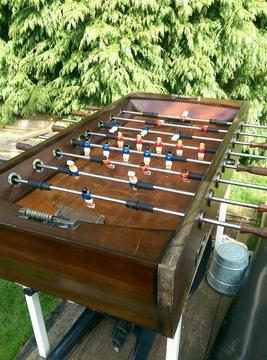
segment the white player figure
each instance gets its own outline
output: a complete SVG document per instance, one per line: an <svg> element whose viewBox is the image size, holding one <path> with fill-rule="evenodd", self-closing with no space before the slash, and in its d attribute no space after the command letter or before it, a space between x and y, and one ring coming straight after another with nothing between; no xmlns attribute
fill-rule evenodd
<svg viewBox="0 0 267 360"><path fill-rule="evenodd" d="M123 148L123 160L124 162L128 162L129 160L130 152L130 148L128 143L126 143Z"/></svg>
<svg viewBox="0 0 267 360"><path fill-rule="evenodd" d="M143 142L141 134L137 134L135 144L136 142L136 147L137 151L142 151Z"/></svg>
<svg viewBox="0 0 267 360"><path fill-rule="evenodd" d="M123 135L121 131L118 131L117 136L116 138L118 147L122 149L124 144L124 140Z"/></svg>
<svg viewBox="0 0 267 360"><path fill-rule="evenodd" d="M182 121L186 121L189 114L189 112L188 111L184 111L182 114L181 119Z"/></svg>
<svg viewBox="0 0 267 360"><path fill-rule="evenodd" d="M150 165L151 157L151 151L150 146L147 146L143 153L144 157L144 163L147 167L148 166Z"/></svg>
<svg viewBox="0 0 267 360"><path fill-rule="evenodd" d="M109 142L108 140L103 144L102 148L103 152L103 156L107 158L108 159L110 155L110 149Z"/></svg>
<svg viewBox="0 0 267 360"><path fill-rule="evenodd" d="M183 140L179 139L177 142L176 147L176 155L178 156L182 156L183 154L183 148L184 150L183 144Z"/></svg>
<svg viewBox="0 0 267 360"><path fill-rule="evenodd" d="M205 143L200 143L198 149L198 160L199 160L203 161L204 159L205 154L206 150Z"/></svg>
<svg viewBox="0 0 267 360"><path fill-rule="evenodd" d="M162 138L159 136L158 136L156 141L155 143L156 149L156 153L160 155L162 154L162 147L163 149Z"/></svg>
<svg viewBox="0 0 267 360"><path fill-rule="evenodd" d="M75 164L74 161L70 160L68 160L67 163L67 165L71 173L71 175L72 175L76 178L74 179L79 179L79 170Z"/></svg>
<svg viewBox="0 0 267 360"><path fill-rule="evenodd" d="M137 180L136 173L133 171L128 171L129 184L132 189L132 190L137 191L138 189L139 188L135 185L138 183L138 178Z"/></svg>
<svg viewBox="0 0 267 360"><path fill-rule="evenodd" d="M92 148L89 138L87 138L83 140L83 143L84 155L89 157L90 156L91 146Z"/></svg>
<svg viewBox="0 0 267 360"><path fill-rule="evenodd" d="M166 155L165 156L165 163L166 169L171 170L174 158L174 157L172 149L169 149Z"/></svg>
<svg viewBox="0 0 267 360"><path fill-rule="evenodd" d="M94 200L90 191L89 192L89 188L86 186L84 186L82 190L82 196L85 201L85 202L87 206L87 207L91 208L95 208L95 205Z"/></svg>

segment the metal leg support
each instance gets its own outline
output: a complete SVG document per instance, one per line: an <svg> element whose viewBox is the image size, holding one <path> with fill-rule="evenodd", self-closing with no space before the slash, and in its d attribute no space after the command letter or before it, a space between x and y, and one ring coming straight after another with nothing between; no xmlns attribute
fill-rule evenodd
<svg viewBox="0 0 267 360"><path fill-rule="evenodd" d="M215 248L222 243L222 241L224 233L224 227L220 226L217 226L216 234L215 247ZM228 205L226 203L222 203L220 206L218 220L224 222L225 222L226 218ZM232 186L228 186L224 197L226 199L228 199L230 195L231 187Z"/></svg>
<svg viewBox="0 0 267 360"><path fill-rule="evenodd" d="M182 315L181 315L180 319L175 335L174 339L167 339L167 343L166 356L165 360L178 360L179 356L180 339L181 333Z"/></svg>
<svg viewBox="0 0 267 360"><path fill-rule="evenodd" d="M40 303L38 292L35 290L27 287L23 287L23 289L28 308L29 313L37 345L39 354L41 357L46 358L50 352L50 346L48 338L44 320Z"/></svg>
<svg viewBox="0 0 267 360"><path fill-rule="evenodd" d="M132 360L146 360L148 356L154 341L156 334L155 332L136 326L135 327L133 331L133 332L136 338L136 342L134 352L132 358Z"/></svg>

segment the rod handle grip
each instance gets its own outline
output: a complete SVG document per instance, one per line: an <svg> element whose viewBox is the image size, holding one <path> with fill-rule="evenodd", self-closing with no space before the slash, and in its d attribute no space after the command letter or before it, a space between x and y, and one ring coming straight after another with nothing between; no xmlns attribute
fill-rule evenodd
<svg viewBox="0 0 267 360"><path fill-rule="evenodd" d="M259 204L258 207L258 211L264 213L262 212L267 212L267 204Z"/></svg>
<svg viewBox="0 0 267 360"><path fill-rule="evenodd" d="M16 145L16 149L18 150L22 150L24 151L32 147L32 145L28 143L21 142L17 142Z"/></svg>
<svg viewBox="0 0 267 360"><path fill-rule="evenodd" d="M267 176L267 168L263 167L249 166L244 166L240 164L237 164L236 169L236 171L241 172L247 172L253 174L265 176Z"/></svg>
<svg viewBox="0 0 267 360"><path fill-rule="evenodd" d="M251 148L257 148L265 150L267 150L267 143L263 143L251 142L250 145Z"/></svg>
<svg viewBox="0 0 267 360"><path fill-rule="evenodd" d="M85 117L91 115L87 112L77 110L73 110L71 113L72 115L81 117Z"/></svg>
<svg viewBox="0 0 267 360"><path fill-rule="evenodd" d="M61 132L66 129L66 127L59 125L53 124L52 127L52 131L55 132Z"/></svg>
<svg viewBox="0 0 267 360"><path fill-rule="evenodd" d="M241 225L240 232L243 233L250 233L258 236L262 238L267 239L267 227L263 228L251 227L252 226Z"/></svg>

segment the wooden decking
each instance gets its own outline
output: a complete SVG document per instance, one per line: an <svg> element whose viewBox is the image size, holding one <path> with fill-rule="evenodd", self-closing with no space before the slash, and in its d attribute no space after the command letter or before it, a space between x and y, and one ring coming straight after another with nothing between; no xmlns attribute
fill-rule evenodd
<svg viewBox="0 0 267 360"><path fill-rule="evenodd" d="M183 315L182 329L180 351L180 360L202 360L207 359L207 356L232 298L220 295L214 292L207 284L204 279L199 288L188 302ZM135 338L131 334L127 341L119 353L116 353L111 342L111 334L114 324L114 319L106 319L100 323L96 329L83 340L70 356L68 360L129 360L134 347ZM53 349L81 313L83 308L78 305L62 302L59 308L57 308L48 321L49 337L51 344ZM150 353L148 360L164 360L166 349L166 338L157 335ZM41 358L38 356L33 337L17 356L15 360L38 360Z"/></svg>

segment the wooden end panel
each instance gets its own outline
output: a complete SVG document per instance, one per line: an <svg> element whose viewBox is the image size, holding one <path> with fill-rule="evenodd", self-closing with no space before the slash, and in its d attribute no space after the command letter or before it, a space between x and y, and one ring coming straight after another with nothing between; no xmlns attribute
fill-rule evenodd
<svg viewBox="0 0 267 360"><path fill-rule="evenodd" d="M159 331L159 319L156 304L157 268L156 264L134 260L128 257L105 253L81 244L67 242L55 237L29 235L16 229L11 229L4 226L1 230L0 253L0 277L12 281L41 290L62 298L68 299L97 310L132 322L139 325Z"/></svg>

